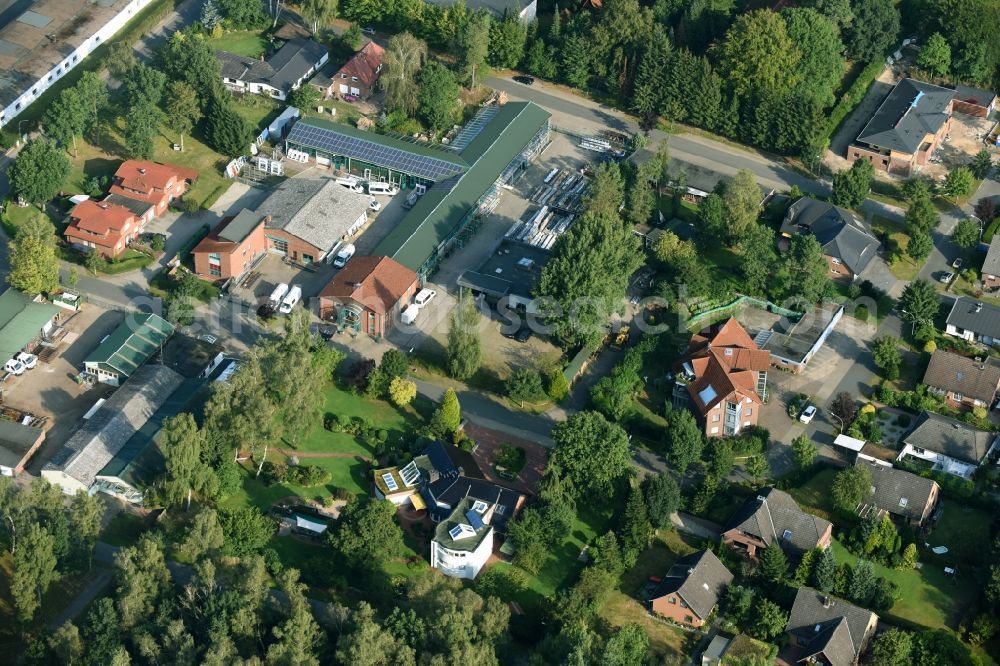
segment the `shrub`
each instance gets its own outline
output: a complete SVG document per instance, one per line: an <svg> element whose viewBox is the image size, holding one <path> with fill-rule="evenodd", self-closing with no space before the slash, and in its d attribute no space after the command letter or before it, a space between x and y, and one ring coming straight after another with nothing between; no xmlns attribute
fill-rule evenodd
<svg viewBox="0 0 1000 666"><path fill-rule="evenodd" d="M277 576L282 573L284 567L276 550L272 548L267 548L263 550L262 554L264 561L265 567L272 576Z"/></svg>
<svg viewBox="0 0 1000 666"><path fill-rule="evenodd" d="M262 470L265 484L272 485L285 482L289 476L289 468L284 462L265 462Z"/></svg>
<svg viewBox="0 0 1000 666"><path fill-rule="evenodd" d="M327 482L331 479L331 472L318 466L312 465L303 465L292 468L288 472L288 478L291 482L304 487L311 487L323 484Z"/></svg>
<svg viewBox="0 0 1000 666"><path fill-rule="evenodd" d="M233 495L241 490L243 480L242 475L236 465L232 464L226 464L215 472L219 482L219 492L222 497L228 497Z"/></svg>
<svg viewBox="0 0 1000 666"><path fill-rule="evenodd" d="M166 242L166 237L160 234L154 234L151 240L150 247L155 251L160 252L164 251Z"/></svg>

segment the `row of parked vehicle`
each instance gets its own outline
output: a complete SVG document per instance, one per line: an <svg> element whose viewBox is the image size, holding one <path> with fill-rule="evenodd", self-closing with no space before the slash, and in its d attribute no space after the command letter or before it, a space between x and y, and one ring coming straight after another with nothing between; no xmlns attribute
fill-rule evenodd
<svg viewBox="0 0 1000 666"><path fill-rule="evenodd" d="M18 376L22 375L25 371L36 367L38 360L36 355L25 352L21 352L16 356L8 360L5 364L4 368L5 372Z"/></svg>
<svg viewBox="0 0 1000 666"><path fill-rule="evenodd" d="M354 176L343 176L335 179L335 182L357 193L363 193L367 192L370 196L378 194L392 196L398 194L399 190L397 186L389 183L378 181L363 181Z"/></svg>

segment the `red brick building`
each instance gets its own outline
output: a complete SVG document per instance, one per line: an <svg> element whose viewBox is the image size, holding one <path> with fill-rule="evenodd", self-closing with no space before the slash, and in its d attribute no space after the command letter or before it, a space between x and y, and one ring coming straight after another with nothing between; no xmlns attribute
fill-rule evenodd
<svg viewBox="0 0 1000 666"><path fill-rule="evenodd" d="M76 205L69 214L68 223L64 235L68 242L77 247L92 249L107 258L115 258L122 254L129 243L142 229L141 220L136 218L135 214L126 207L111 203L86 200Z"/></svg>
<svg viewBox="0 0 1000 666"><path fill-rule="evenodd" d="M374 337L384 336L392 326L392 321L409 303L420 286L416 273L388 257L381 256L355 256L327 285L320 293L320 315L322 319L336 320L343 327L349 330L366 333Z"/></svg>
<svg viewBox="0 0 1000 666"><path fill-rule="evenodd" d="M244 209L237 216L225 218L192 250L196 275L211 280L223 280L242 276L262 257L267 253L267 240L264 229L268 218L257 213Z"/></svg>
<svg viewBox="0 0 1000 666"><path fill-rule="evenodd" d="M692 627L700 627L705 624L718 602L726 586L732 583L734 576L711 550L705 550L680 559L670 569L651 596L650 600L652 611L659 615Z"/></svg>
<svg viewBox="0 0 1000 666"><path fill-rule="evenodd" d="M197 179L198 171L174 165L156 163L151 161L127 160L121 164L115 175L113 184L110 189L111 193L154 204L156 215L163 215L171 201L182 196L187 190L189 185Z"/></svg>
<svg viewBox="0 0 1000 666"><path fill-rule="evenodd" d="M688 406L696 413L708 437L737 435L746 428L756 425L766 391L767 370L770 363L770 352L759 349L736 319L730 319L692 337L686 354L675 365L674 405L678 407Z"/></svg>

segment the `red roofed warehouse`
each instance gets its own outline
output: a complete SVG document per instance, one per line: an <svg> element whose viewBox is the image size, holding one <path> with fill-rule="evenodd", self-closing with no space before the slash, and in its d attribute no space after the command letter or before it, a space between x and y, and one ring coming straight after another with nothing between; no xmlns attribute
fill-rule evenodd
<svg viewBox="0 0 1000 666"><path fill-rule="evenodd" d="M257 261L267 253L267 240L264 230L267 217L245 209L235 216L223 219L192 251L196 275L211 280L226 279L243 276Z"/></svg>
<svg viewBox="0 0 1000 666"><path fill-rule="evenodd" d="M382 256L356 256L334 277L320 293L320 314L323 319L335 319L343 327L352 332L363 332L376 337L385 335L392 325L393 317L406 307L419 287L417 274L390 258Z"/></svg>
<svg viewBox="0 0 1000 666"><path fill-rule="evenodd" d="M120 166L115 175L113 184L110 189L111 193L154 204L156 215L162 215L167 209L170 202L184 194L190 184L198 178L198 171L169 164L161 164L150 161L127 160Z"/></svg>
<svg viewBox="0 0 1000 666"><path fill-rule="evenodd" d="M362 49L357 52L337 71L332 80L332 85L327 94L333 93L343 96L347 95L363 99L367 99L372 93L382 70L382 61L385 52L383 48L374 42L369 41Z"/></svg>
<svg viewBox="0 0 1000 666"><path fill-rule="evenodd" d="M739 434L742 430L757 425L759 409L766 394L767 369L770 363L770 353L759 348L735 319L731 318L710 328L706 334L697 334L692 337L685 355L675 365L675 385L673 400L675 407L689 406L702 421L707 436L727 436Z"/></svg>
<svg viewBox="0 0 1000 666"><path fill-rule="evenodd" d="M70 213L67 227L64 234L68 242L78 247L93 249L108 258L118 257L125 250L128 244L141 230L141 223L129 209L112 203L87 200L76 205Z"/></svg>

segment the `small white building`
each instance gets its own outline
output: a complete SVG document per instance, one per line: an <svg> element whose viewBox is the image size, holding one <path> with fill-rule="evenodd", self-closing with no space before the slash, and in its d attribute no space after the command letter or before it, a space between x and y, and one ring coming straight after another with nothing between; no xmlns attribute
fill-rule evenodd
<svg viewBox="0 0 1000 666"><path fill-rule="evenodd" d="M326 46L310 39L294 38L285 43L278 51L266 58L253 58L217 50L216 55L220 62L223 82L230 90L260 94L284 101L292 91L297 89L323 66L329 58L329 52Z"/></svg>
<svg viewBox="0 0 1000 666"><path fill-rule="evenodd" d="M467 498L458 504L448 519L440 521L431 545L431 566L442 571L446 575L470 580L475 579L492 554L493 549L494 531L489 522L493 514L493 507L481 500L473 500Z"/></svg>
<svg viewBox="0 0 1000 666"><path fill-rule="evenodd" d="M956 298L946 320L946 334L971 342L975 342L989 346L1000 346L1000 307L967 297Z"/></svg>
<svg viewBox="0 0 1000 666"><path fill-rule="evenodd" d="M917 420L913 429L902 439L904 446L896 459L900 460L908 456L931 462L935 469L964 478L970 478L975 471L990 455L997 447L1000 437L995 433L976 428L966 423L930 412L924 412Z"/></svg>

